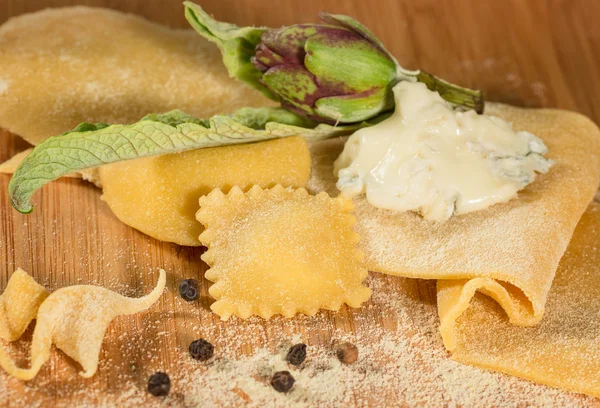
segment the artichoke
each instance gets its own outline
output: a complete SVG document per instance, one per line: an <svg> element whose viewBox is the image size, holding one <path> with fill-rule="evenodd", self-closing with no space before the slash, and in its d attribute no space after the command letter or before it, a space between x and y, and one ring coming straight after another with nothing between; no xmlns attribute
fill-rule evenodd
<svg viewBox="0 0 600 408"><path fill-rule="evenodd" d="M392 87L402 80L424 82L429 89L439 92L442 97L459 109L474 109L479 113L483 112L483 97L481 92L457 86L419 70L412 71L402 68L374 34L361 24L348 16L321 13L322 24L300 24L274 29L259 27L240 27L227 23L215 21L196 4L185 1L186 17L194 29L205 38L217 44L222 53L224 62L232 76L259 90L272 99L280 101L282 107L318 122L329 123L358 123L373 119L393 110L394 106Z"/></svg>

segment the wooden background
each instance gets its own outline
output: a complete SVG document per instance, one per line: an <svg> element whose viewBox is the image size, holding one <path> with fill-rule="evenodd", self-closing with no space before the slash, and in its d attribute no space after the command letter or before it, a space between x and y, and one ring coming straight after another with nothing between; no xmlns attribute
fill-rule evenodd
<svg viewBox="0 0 600 408"><path fill-rule="evenodd" d="M488 99L533 107L556 107L579 111L600 124L600 0L379 0L375 1L357 0L197 0L203 7L217 18L243 25L250 24L276 26L298 22L314 21L319 10L352 15L372 29L405 67L423 69L456 83L483 89ZM160 309L179 318L157 320L152 314L119 319L110 328L102 358L119 360L123 342L132 341L118 333L142 333L146 336L162 337L158 362L147 358L141 343L139 352L126 356L130 365L142 367L132 374L142 387L149 372L173 360L173 350L184 350L199 330L186 322L191 307L178 299L175 288L178 280L184 277L201 278L204 268L198 250L155 241L120 223L99 199L100 192L80 180L62 180L49 185L34 197L35 212L25 217L12 209L6 193L9 177L0 174L0 287L4 289L8 277L16 267L22 267L51 289L81 282L99 284L129 295L140 295L150 290L156 280L155 268L162 267L169 272L169 292L160 300ZM187 27L180 0L0 0L0 23L12 16L44 8L80 4L103 6L132 12L174 27ZM37 388L1 377L0 406L18 406L43 398L44 404L68 404L71 397L61 392L60 383L52 385L51 378L73 377L77 367L57 353L53 353L52 363L41 372ZM360 330L351 312L344 310L336 314L327 314L327 325L307 334L312 342L329 342L332 329ZM124 369L122 364L103 364L94 384L108 392L118 389L118 371ZM25 144L16 137L0 131L0 163L25 148ZM424 302L433 303L430 294L422 282L414 281L412 289ZM208 282L202 281L202 297L199 307L205 311L211 302L207 292ZM202 319L210 319L211 326L225 330L214 316L204 313ZM383 327L394 325L375 310L375 317ZM402 286L407 282L385 277L391 285ZM197 313L190 321L201 326ZM243 346L244 352L252 346Z"/></svg>

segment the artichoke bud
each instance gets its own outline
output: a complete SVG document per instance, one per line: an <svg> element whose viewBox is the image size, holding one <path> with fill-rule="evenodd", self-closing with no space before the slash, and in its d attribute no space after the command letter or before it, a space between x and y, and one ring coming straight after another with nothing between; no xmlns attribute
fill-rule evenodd
<svg viewBox="0 0 600 408"><path fill-rule="evenodd" d="M454 85L420 70L407 70L401 67L376 36L359 22L347 16L321 13L322 24L301 24L275 29L260 27L240 27L228 23L216 21L196 4L186 1L186 18L199 34L217 45L222 52L223 60L231 76L244 82L273 100L277 100L288 110L319 122L332 123L361 123L368 120L372 122L381 118L395 107L391 89L400 81L404 80L424 82L428 88L437 92L458 109L474 109L480 114L483 110L483 96L481 92Z"/></svg>
<svg viewBox="0 0 600 408"><path fill-rule="evenodd" d="M392 108L391 88L396 82L397 72L395 60L380 46L354 30L339 25L325 24L302 24L267 31L261 35L261 42L257 46L252 61L256 68L262 72L261 83L279 97L284 107L322 122L338 123L351 123L366 120Z"/></svg>

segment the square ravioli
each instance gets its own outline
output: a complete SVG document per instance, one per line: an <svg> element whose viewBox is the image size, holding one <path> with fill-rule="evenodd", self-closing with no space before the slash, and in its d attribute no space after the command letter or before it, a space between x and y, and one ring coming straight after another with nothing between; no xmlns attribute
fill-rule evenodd
<svg viewBox="0 0 600 408"><path fill-rule="evenodd" d="M201 258L211 267L205 277L214 283L208 291L216 300L210 308L224 320L233 315L244 318L255 314L267 319L277 313L290 318L298 312L313 316L320 309L339 310L343 302L352 307L358 307L370 297L371 291L362 284L368 273L362 265L363 253L356 248L360 237L353 229L355 219L351 212L353 207L352 202L342 197L331 198L325 192L312 197L304 188L296 190L279 186L266 190L256 185L246 193L236 186L226 195L218 189L201 198L197 219L206 227L199 239L208 249Z"/></svg>

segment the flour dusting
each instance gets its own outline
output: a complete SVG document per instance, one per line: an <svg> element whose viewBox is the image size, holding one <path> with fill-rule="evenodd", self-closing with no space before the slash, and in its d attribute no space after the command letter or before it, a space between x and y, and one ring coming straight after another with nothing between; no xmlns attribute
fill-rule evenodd
<svg viewBox="0 0 600 408"><path fill-rule="evenodd" d="M7 91L8 91L10 82L8 80L0 78L0 96L4 95Z"/></svg>

